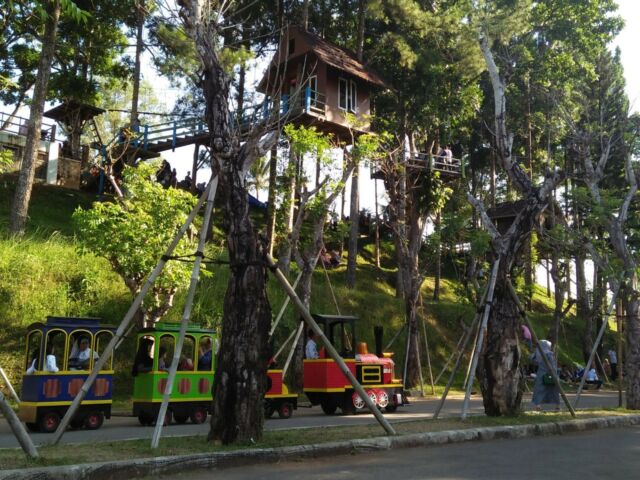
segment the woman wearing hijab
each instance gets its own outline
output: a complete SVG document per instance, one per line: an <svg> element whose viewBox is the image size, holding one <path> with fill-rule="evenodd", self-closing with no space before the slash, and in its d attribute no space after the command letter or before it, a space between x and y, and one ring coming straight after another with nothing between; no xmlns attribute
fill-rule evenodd
<svg viewBox="0 0 640 480"><path fill-rule="evenodd" d="M151 355L151 350L154 344L153 340L147 338L143 338L140 343L138 350L135 357L132 369L132 376L136 376L140 373L145 373L151 371L153 367L153 359Z"/></svg>
<svg viewBox="0 0 640 480"><path fill-rule="evenodd" d="M537 367L536 372L536 377L534 385L532 402L535 410L539 411L542 410L542 404L554 404L556 410L559 410L559 405L560 401L558 388L553 380L551 373L547 368L545 363L541 355L541 349L543 354L547 357L552 368L557 368L557 361L551 349L552 343L547 340L541 340L539 344L540 348L531 355L531 359Z"/></svg>

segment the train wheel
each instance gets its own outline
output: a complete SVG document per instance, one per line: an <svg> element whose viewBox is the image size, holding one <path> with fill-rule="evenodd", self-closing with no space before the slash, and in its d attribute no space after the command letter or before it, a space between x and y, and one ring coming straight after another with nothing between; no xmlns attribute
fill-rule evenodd
<svg viewBox="0 0 640 480"><path fill-rule="evenodd" d="M27 422L26 425L27 429L31 432L39 432L40 430L38 423Z"/></svg>
<svg viewBox="0 0 640 480"><path fill-rule="evenodd" d="M152 424L153 420L150 416L145 413L140 412L138 416L139 423L143 426L148 426Z"/></svg>
<svg viewBox="0 0 640 480"><path fill-rule="evenodd" d="M84 425L86 429L91 430L95 430L99 429L102 425L104 421L104 413L96 411L88 414L84 419Z"/></svg>
<svg viewBox="0 0 640 480"><path fill-rule="evenodd" d="M179 414L175 413L173 417L177 424L184 424L188 420L189 416L188 414Z"/></svg>
<svg viewBox="0 0 640 480"><path fill-rule="evenodd" d="M357 411L364 409L365 405L365 401L361 398L357 392L354 392L352 396L352 402L355 409Z"/></svg>
<svg viewBox="0 0 640 480"><path fill-rule="evenodd" d="M265 400L264 407L264 413L265 419L271 418L273 415L275 411L275 409L271 401L269 400Z"/></svg>
<svg viewBox="0 0 640 480"><path fill-rule="evenodd" d="M377 405L381 408L386 408L389 404L389 397L386 391L380 389L377 393Z"/></svg>
<svg viewBox="0 0 640 480"><path fill-rule="evenodd" d="M46 433L51 433L55 432L58 427L60 423L60 415L56 412L46 412L40 419L39 423L40 431Z"/></svg>
<svg viewBox="0 0 640 480"><path fill-rule="evenodd" d="M397 405L391 404L391 403L386 406L385 411L388 413L394 413L397 409Z"/></svg>
<svg viewBox="0 0 640 480"><path fill-rule="evenodd" d="M336 403L330 400L325 400L321 402L321 407L323 411L326 415L331 415L335 414L337 407Z"/></svg>
<svg viewBox="0 0 640 480"><path fill-rule="evenodd" d="M84 418L74 418L74 419L70 421L70 428L75 430L80 428L83 426L84 422Z"/></svg>
<svg viewBox="0 0 640 480"><path fill-rule="evenodd" d="M193 424L201 424L205 422L207 418L207 411L202 407L195 407L192 411L190 415L190 418Z"/></svg>
<svg viewBox="0 0 640 480"><path fill-rule="evenodd" d="M288 402L283 402L280 406L278 410L279 417L283 419L287 419L291 417L292 416L293 408L292 404Z"/></svg>
<svg viewBox="0 0 640 480"><path fill-rule="evenodd" d="M371 401L372 401L374 405L377 405L377 396L376 391L372 390L368 390L367 393Z"/></svg>

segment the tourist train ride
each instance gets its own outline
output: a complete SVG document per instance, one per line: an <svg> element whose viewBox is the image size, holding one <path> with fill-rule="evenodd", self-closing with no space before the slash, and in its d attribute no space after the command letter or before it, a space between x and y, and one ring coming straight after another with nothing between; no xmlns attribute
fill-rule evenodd
<svg viewBox="0 0 640 480"><path fill-rule="evenodd" d="M394 378L394 364L391 352L382 352L382 328L374 329L376 344L376 354L368 353L367 343L356 343L355 325L358 317L323 315L316 314L312 316L323 330L329 341L339 353L350 371L357 379L376 406L388 412L393 412L400 406L406 403L402 381ZM366 410L365 402L355 390L335 361L327 356L324 348L320 348L318 359L304 359L304 392L313 405L320 405L325 414L334 414L339 407L344 414L351 414Z"/></svg>
<svg viewBox="0 0 640 480"><path fill-rule="evenodd" d="M46 323L33 323L28 329L19 416L31 431L54 432L100 356L114 335L116 328L93 318L47 317ZM211 412L216 350L218 342L215 331L190 324L187 329L171 393L165 422L184 423L188 420L196 424L204 423ZM406 402L401 381L394 378L394 364L390 353L381 353L381 329L376 334L377 355L367 353L366 343L355 344L355 317L314 315L330 341L341 354L347 366L379 408L391 413ZM133 364L133 414L143 426L155 423L160 407L180 329L180 324L158 323L154 327L141 329L136 336L137 351ZM304 359L304 392L313 405L321 405L324 413L333 414L339 407L345 415L365 410L365 403L357 394L334 360L326 357L322 347L319 359ZM98 429L111 415L113 384L113 355L105 363L70 423L70 428ZM276 411L280 418L289 418L297 407L298 395L289 392L283 380L283 370L269 367L267 392L264 398L265 417L270 419Z"/></svg>
<svg viewBox="0 0 640 480"><path fill-rule="evenodd" d="M102 324L98 318L83 318L48 317L45 323L35 323L29 326L26 338L25 369L27 373L23 376L21 398L18 415L31 431L52 432L56 430L62 417L68 409L93 367L94 362L105 349L114 334L115 330L114 326ZM113 383L113 357L107 360L70 423L71 428L99 429L105 418L110 418L111 414Z"/></svg>

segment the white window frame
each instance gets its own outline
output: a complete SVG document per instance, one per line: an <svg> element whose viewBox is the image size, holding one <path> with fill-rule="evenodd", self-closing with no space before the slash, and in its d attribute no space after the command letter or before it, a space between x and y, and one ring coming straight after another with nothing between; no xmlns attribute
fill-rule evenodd
<svg viewBox="0 0 640 480"><path fill-rule="evenodd" d="M357 113L357 83L353 80L348 80L342 77L339 77L338 82L338 105L339 109L354 113Z"/></svg>

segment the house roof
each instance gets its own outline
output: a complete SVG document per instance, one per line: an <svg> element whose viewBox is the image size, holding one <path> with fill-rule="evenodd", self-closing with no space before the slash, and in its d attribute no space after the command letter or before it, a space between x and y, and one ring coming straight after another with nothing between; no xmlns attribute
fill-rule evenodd
<svg viewBox="0 0 640 480"><path fill-rule="evenodd" d="M346 72L367 82L383 88L392 88L376 71L359 61L355 54L319 36L304 30L299 27L293 26L289 29L300 37L304 37L310 48L293 57L280 59L278 53L273 57L269 70L280 64L287 62L291 62L312 52L320 61L337 69ZM260 83L264 89L265 79L268 74L268 72ZM291 36L284 36L285 40Z"/></svg>
<svg viewBox="0 0 640 480"><path fill-rule="evenodd" d="M50 118L63 123L68 119L70 115L80 115L82 120L88 120L105 112L105 110L95 106L79 102L75 100L66 100L61 104L43 113L45 117Z"/></svg>

